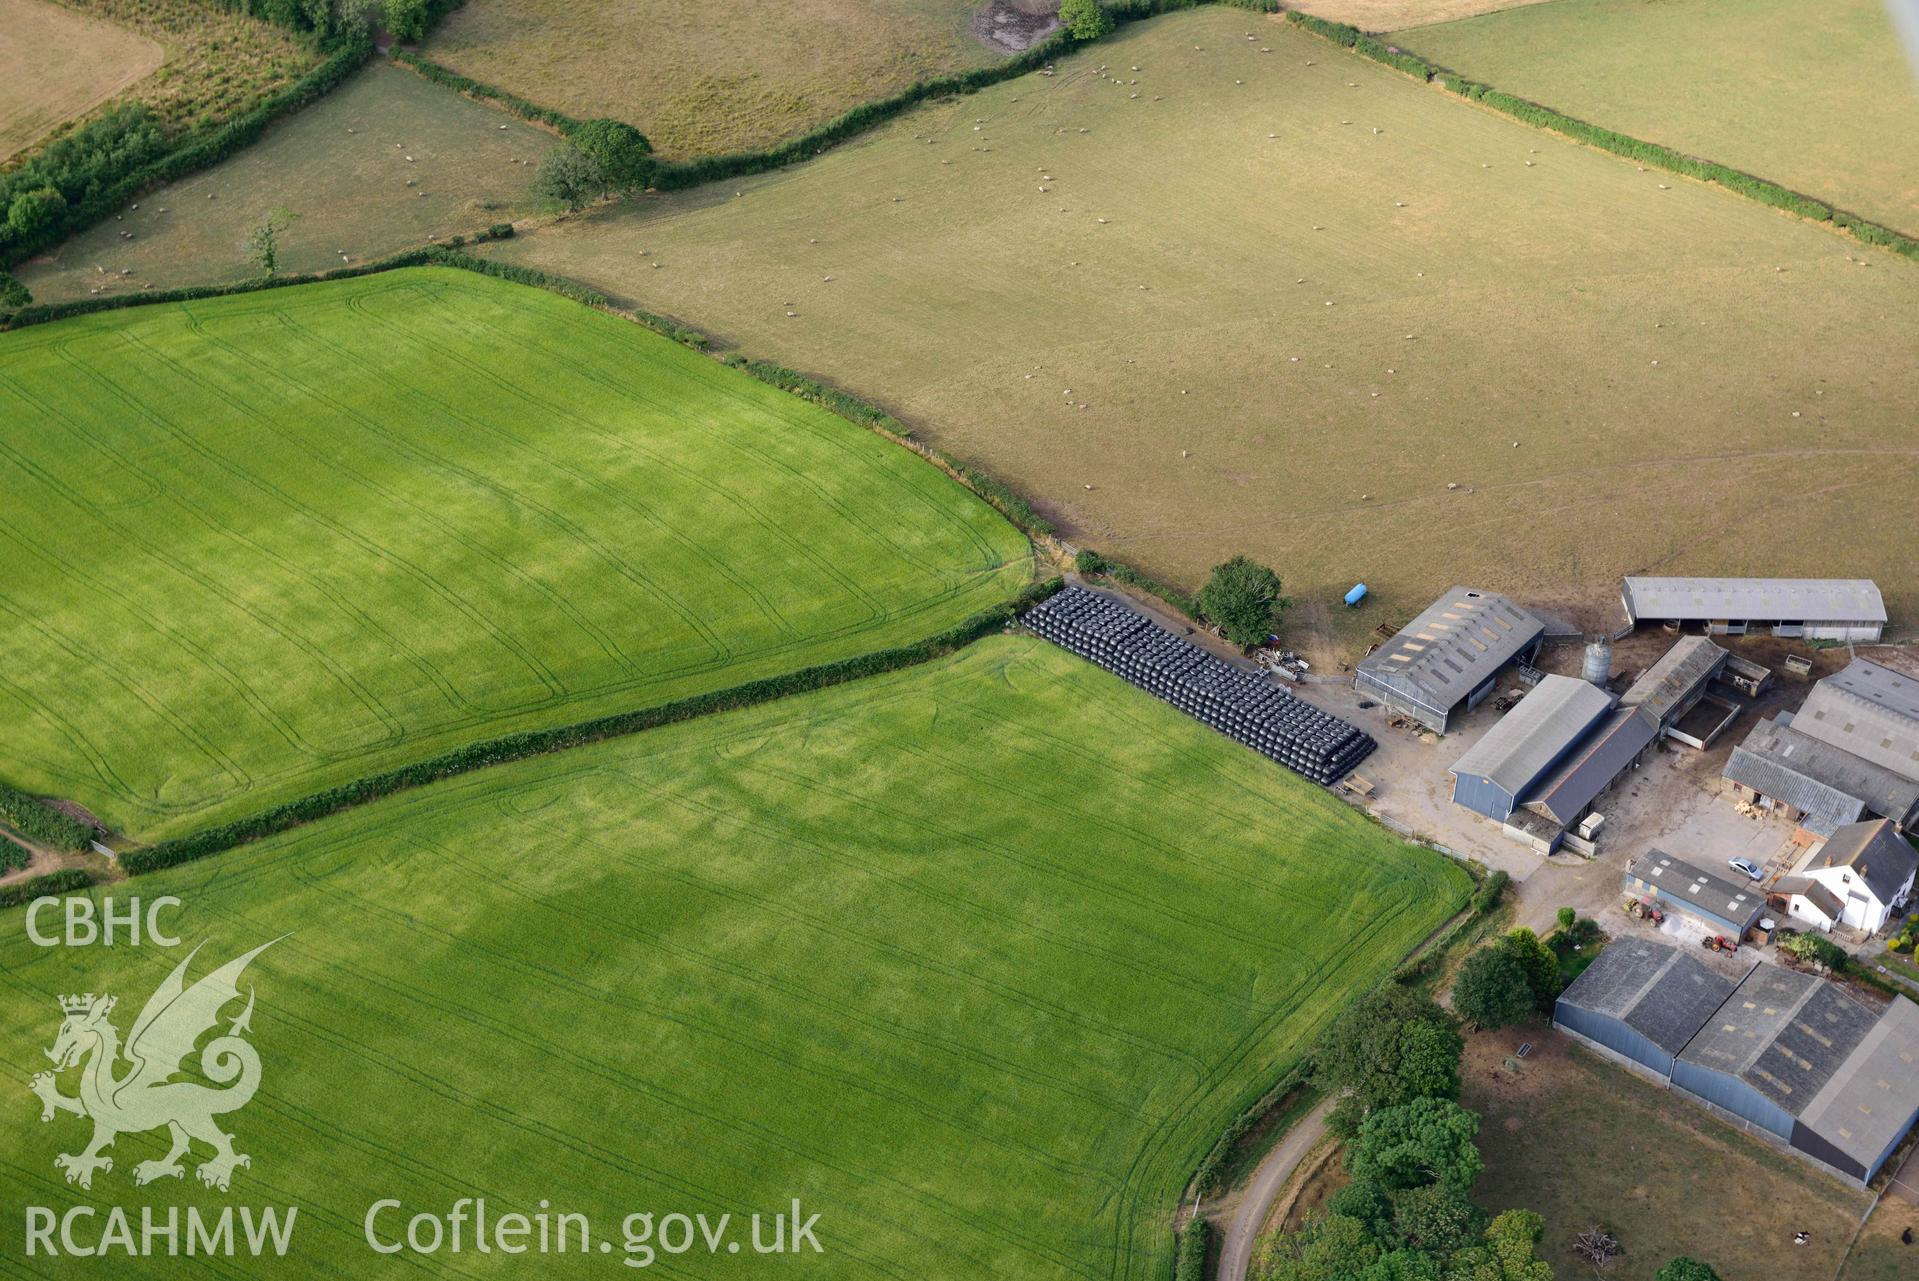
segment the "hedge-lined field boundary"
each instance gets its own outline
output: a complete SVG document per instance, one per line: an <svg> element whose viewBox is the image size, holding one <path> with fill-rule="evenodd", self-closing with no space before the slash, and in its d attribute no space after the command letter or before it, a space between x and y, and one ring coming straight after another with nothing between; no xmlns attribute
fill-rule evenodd
<svg viewBox="0 0 1919 1281"><path fill-rule="evenodd" d="M89 888L93 880L85 870L77 868L67 868L23 881L11 886L0 887L0 909L23 906L37 899Z"/></svg>
<svg viewBox="0 0 1919 1281"><path fill-rule="evenodd" d="M0 268L10 267L89 228L150 187L175 180L215 164L258 138L270 125L331 91L370 57L372 42L361 39L345 42L304 77L242 115L202 136L188 135L182 145L90 192L86 198L71 205L59 221L32 238L11 243L0 260Z"/></svg>
<svg viewBox="0 0 1919 1281"><path fill-rule="evenodd" d="M466 96L492 103L530 122L544 125L570 137L584 122L557 110L541 106L508 91L464 75L416 52L396 48L390 52L391 59L433 82L452 89Z"/></svg>
<svg viewBox="0 0 1919 1281"><path fill-rule="evenodd" d="M121 865L129 875L140 875L203 858L405 790L486 767L547 754L713 714L735 710L923 664L948 655L1012 622L1019 613L1063 587L1058 577L1024 587L1009 600L918 643L878 651L663 704L550 729L527 731L470 744L422 761L334 787L233 822L121 855Z"/></svg>
<svg viewBox="0 0 1919 1281"><path fill-rule="evenodd" d="M1296 11L1287 11L1287 20L1318 36L1424 82L1435 82L1448 92L1487 107L1514 120L1661 170L1714 185L1813 222L1827 223L1866 243L1919 261L1919 239L1839 209L1829 203L1744 171L1598 126L1471 79L1374 38L1349 25L1327 21Z"/></svg>
<svg viewBox="0 0 1919 1281"><path fill-rule="evenodd" d="M5 784L0 784L0 821L30 841L63 851L77 851L85 849L95 834L95 829L46 804L35 797Z"/></svg>

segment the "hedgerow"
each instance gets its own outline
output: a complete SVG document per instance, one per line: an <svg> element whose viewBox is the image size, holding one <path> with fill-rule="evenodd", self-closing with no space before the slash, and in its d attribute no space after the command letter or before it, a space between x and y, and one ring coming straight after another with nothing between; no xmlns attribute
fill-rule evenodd
<svg viewBox="0 0 1919 1281"><path fill-rule="evenodd" d="M63 204L55 218L27 229L0 223L0 268L9 267L97 223L149 186L174 180L218 162L257 138L273 122L330 91L366 60L373 46L363 37L343 43L307 75L245 113L216 128L168 137L146 107L130 106L106 113L41 150L16 169L0 175L0 207L9 211L23 195L49 187L58 192Z"/></svg>
<svg viewBox="0 0 1919 1281"><path fill-rule="evenodd" d="M84 849L95 833L95 829L51 807L22 791L0 783L0 821L31 841L59 850L74 851Z"/></svg>
<svg viewBox="0 0 1919 1281"><path fill-rule="evenodd" d="M0 889L0 909L26 905L35 899L87 889L93 881L87 872L78 868L68 868L30 879Z"/></svg>
<svg viewBox="0 0 1919 1281"><path fill-rule="evenodd" d="M395 62L405 65L427 79L472 97L493 102L528 121L545 125L569 136L582 127L585 122L559 111L541 106L510 92L471 78L414 52L395 49L390 55Z"/></svg>
<svg viewBox="0 0 1919 1281"><path fill-rule="evenodd" d="M527 731L470 744L422 761L367 777L277 806L255 815L122 855L121 866L134 876L193 861L404 790L493 765L515 761L816 690L933 661L1008 625L1019 613L1058 590L1063 582L1056 578L1024 588L1010 600L916 644L887 649L664 704L550 729Z"/></svg>
<svg viewBox="0 0 1919 1281"><path fill-rule="evenodd" d="M1204 1281L1210 1231L1209 1221L1196 1213L1179 1232L1173 1281Z"/></svg>
<svg viewBox="0 0 1919 1281"><path fill-rule="evenodd" d="M1919 259L1919 239L1833 208L1829 204L1743 171L1598 126L1473 80L1458 73L1434 67L1412 54L1389 46L1348 25L1330 22L1298 11L1288 11L1287 20L1323 38L1424 81L1435 81L1450 93L1477 102L1521 122L1553 132L1644 165L1720 186L1759 202L1816 222L1829 222L1864 242Z"/></svg>

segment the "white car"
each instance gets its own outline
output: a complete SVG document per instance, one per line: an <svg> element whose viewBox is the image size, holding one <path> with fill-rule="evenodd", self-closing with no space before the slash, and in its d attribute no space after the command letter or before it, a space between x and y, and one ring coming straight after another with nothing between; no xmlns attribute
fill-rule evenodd
<svg viewBox="0 0 1919 1281"><path fill-rule="evenodd" d="M1751 880L1757 881L1762 877L1762 870L1750 860L1742 857L1736 857L1728 860L1728 865L1734 870Z"/></svg>

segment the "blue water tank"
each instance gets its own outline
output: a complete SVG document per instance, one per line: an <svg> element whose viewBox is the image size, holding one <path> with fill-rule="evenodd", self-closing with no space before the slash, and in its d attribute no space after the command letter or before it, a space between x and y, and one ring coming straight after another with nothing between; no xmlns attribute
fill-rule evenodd
<svg viewBox="0 0 1919 1281"><path fill-rule="evenodd" d="M1367 586L1363 583L1358 583L1344 595L1344 603L1349 607L1358 605L1366 596L1368 592Z"/></svg>

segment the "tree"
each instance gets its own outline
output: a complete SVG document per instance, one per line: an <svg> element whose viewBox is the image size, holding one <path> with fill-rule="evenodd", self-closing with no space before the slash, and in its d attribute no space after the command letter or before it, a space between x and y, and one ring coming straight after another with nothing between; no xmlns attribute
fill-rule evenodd
<svg viewBox="0 0 1919 1281"><path fill-rule="evenodd" d="M1315 1081L1326 1092L1342 1095L1331 1122L1337 1132L1350 1138L1368 1113L1423 1097L1457 1098L1459 1087L1459 1064L1464 1045L1454 1018L1429 997L1397 983L1385 983L1359 998L1336 1018L1315 1049Z"/></svg>
<svg viewBox="0 0 1919 1281"><path fill-rule="evenodd" d="M59 190L50 185L22 192L13 199L7 211L7 222L16 239L23 241L55 225L66 212L67 202Z"/></svg>
<svg viewBox="0 0 1919 1281"><path fill-rule="evenodd" d="M536 196L562 205L569 210L577 211L607 190L608 184L598 162L570 141L551 149L541 163L534 187Z"/></svg>
<svg viewBox="0 0 1919 1281"><path fill-rule="evenodd" d="M429 16L427 0L384 0L384 19L387 30L398 41L409 43L418 41L425 35Z"/></svg>
<svg viewBox="0 0 1919 1281"><path fill-rule="evenodd" d="M1497 1216L1483 1234L1482 1244L1463 1249L1454 1255L1445 1274L1447 1281L1554 1281L1551 1266L1535 1256L1534 1249L1543 1231L1544 1219L1532 1211L1510 1210Z"/></svg>
<svg viewBox="0 0 1919 1281"><path fill-rule="evenodd" d="M1487 1214L1473 1203L1462 1189L1446 1184L1436 1184L1401 1192L1393 1201L1393 1230L1398 1243L1406 1248L1445 1257L1478 1240L1487 1225Z"/></svg>
<svg viewBox="0 0 1919 1281"><path fill-rule="evenodd" d="M1288 603L1281 595L1281 581L1275 572L1242 556L1237 556L1216 568L1195 599L1204 615L1219 626L1230 640L1244 648L1261 644L1277 629L1281 614Z"/></svg>
<svg viewBox="0 0 1919 1281"><path fill-rule="evenodd" d="M1575 909L1569 906L1563 906L1557 910L1556 918L1559 930L1570 933L1573 928L1577 919L1577 914Z"/></svg>
<svg viewBox="0 0 1919 1281"><path fill-rule="evenodd" d="M1530 928L1520 927L1508 933L1497 945L1510 949L1525 971L1535 1007L1540 1012L1549 1012L1561 988L1558 957Z"/></svg>
<svg viewBox="0 0 1919 1281"><path fill-rule="evenodd" d="M1393 1204L1384 1187L1372 1179L1355 1179L1329 1197L1326 1204L1327 1213L1354 1219L1364 1225L1370 1237L1376 1240L1384 1236L1392 1221L1394 1209Z"/></svg>
<svg viewBox="0 0 1919 1281"><path fill-rule="evenodd" d="M1657 1272L1655 1281L1721 1281L1713 1268L1706 1264L1686 1256L1677 1256Z"/></svg>
<svg viewBox="0 0 1919 1281"><path fill-rule="evenodd" d="M1476 950L1467 958L1453 987L1452 1002L1455 1012L1467 1021L1485 1028L1506 1027L1524 1020L1534 1012L1534 997L1526 969L1510 947L1493 944Z"/></svg>
<svg viewBox="0 0 1919 1281"><path fill-rule="evenodd" d="M1094 40L1111 33L1115 25L1113 17L1095 0L1062 0L1059 10L1059 18L1063 26L1077 39L1084 41Z"/></svg>
<svg viewBox="0 0 1919 1281"><path fill-rule="evenodd" d="M650 183L655 168L649 141L631 125L613 119L594 119L586 122L571 134L572 143L597 163L604 180L604 189L625 191L644 190Z"/></svg>
<svg viewBox="0 0 1919 1281"><path fill-rule="evenodd" d="M276 274L279 254L279 236L297 217L284 208L275 208L249 234L247 242L249 257L261 269L263 276L270 277Z"/></svg>
<svg viewBox="0 0 1919 1281"><path fill-rule="evenodd" d="M1479 1125L1477 1116L1449 1099L1422 1098L1368 1115L1347 1151L1347 1165L1355 1178L1375 1180L1391 1193L1441 1183L1465 1194L1484 1167L1474 1141Z"/></svg>

